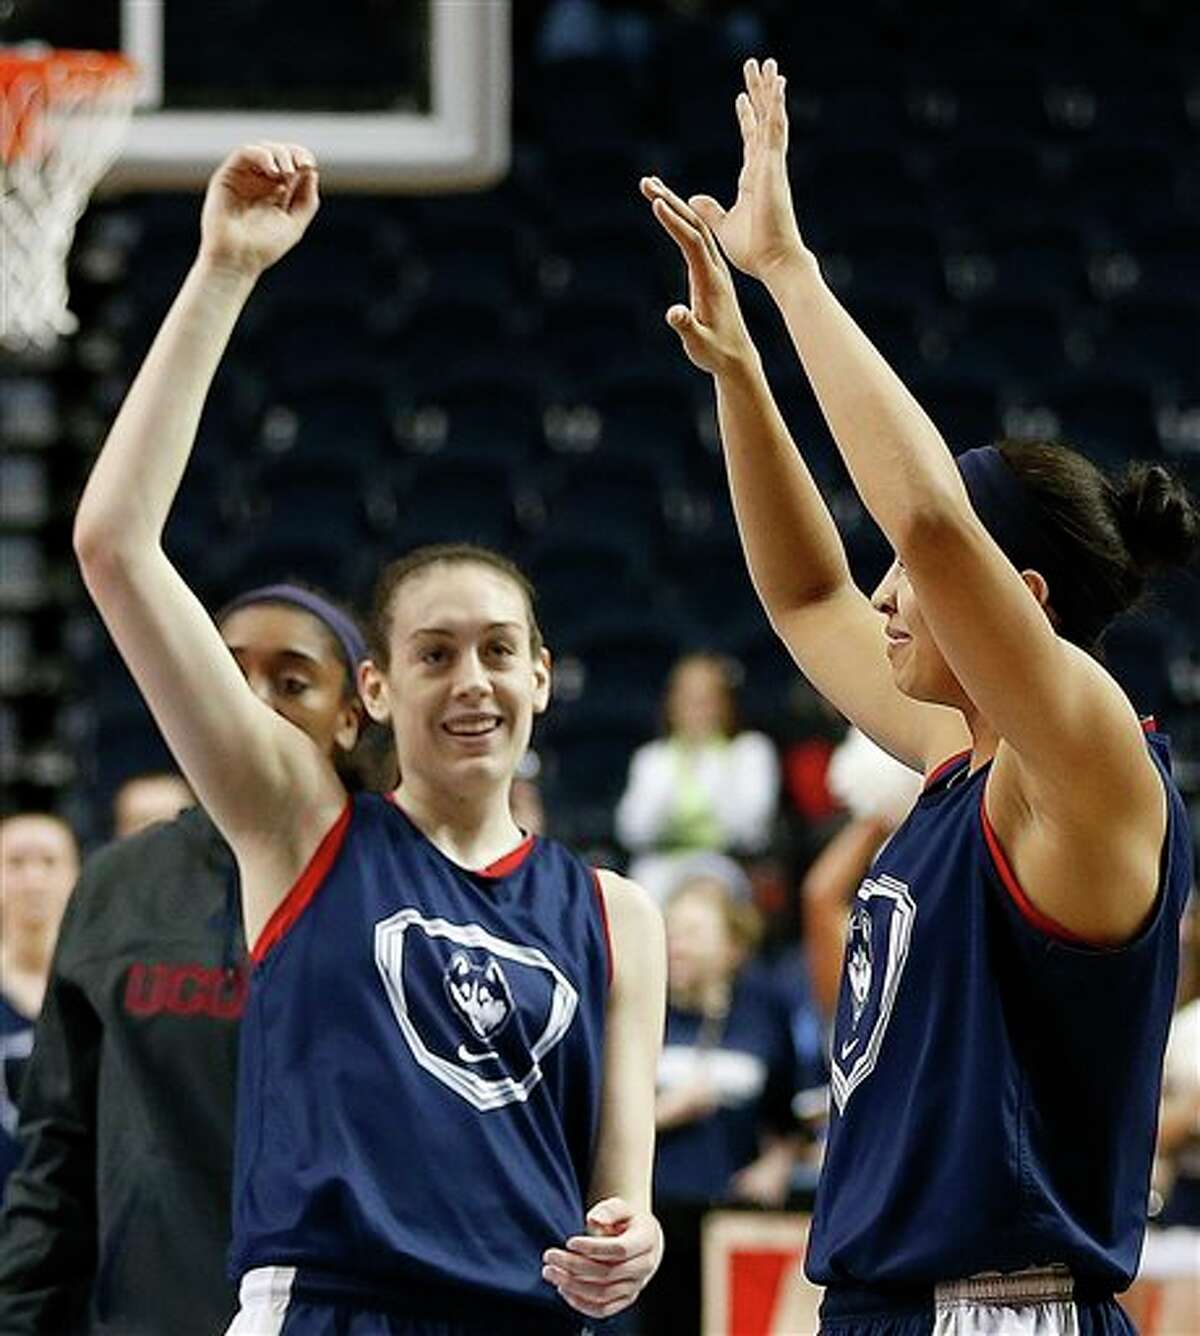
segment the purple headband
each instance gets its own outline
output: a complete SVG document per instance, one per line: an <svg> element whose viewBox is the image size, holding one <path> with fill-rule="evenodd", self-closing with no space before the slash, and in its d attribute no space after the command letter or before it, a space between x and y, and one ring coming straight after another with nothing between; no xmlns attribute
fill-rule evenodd
<svg viewBox="0 0 1200 1336"><path fill-rule="evenodd" d="M312 614L327 627L339 643L352 682L357 690L357 667L367 656L367 647L362 633L350 618L325 598L300 586L288 583L279 583L249 590L237 596L223 607L217 615L218 622L236 610L253 604L282 603L298 607Z"/></svg>
<svg viewBox="0 0 1200 1336"><path fill-rule="evenodd" d="M1050 593L1050 605L1057 614L1064 636L1090 645L1097 638L1107 619L1091 612L1078 579L1056 539L1054 527L1035 494L1019 478L996 447L988 446L968 450L955 458L973 508L985 528L1017 570L1035 569L1046 579Z"/></svg>

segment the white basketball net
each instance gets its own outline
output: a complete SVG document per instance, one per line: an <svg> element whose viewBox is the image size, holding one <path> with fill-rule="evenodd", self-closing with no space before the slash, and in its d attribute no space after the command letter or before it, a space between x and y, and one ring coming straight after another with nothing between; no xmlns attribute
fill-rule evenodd
<svg viewBox="0 0 1200 1336"><path fill-rule="evenodd" d="M44 348L75 329L78 321L69 313L66 264L77 221L85 209L91 190L116 157L131 115L135 91L132 66L116 58L87 52L48 52L44 49L0 47L0 270L0 343L11 349Z"/></svg>

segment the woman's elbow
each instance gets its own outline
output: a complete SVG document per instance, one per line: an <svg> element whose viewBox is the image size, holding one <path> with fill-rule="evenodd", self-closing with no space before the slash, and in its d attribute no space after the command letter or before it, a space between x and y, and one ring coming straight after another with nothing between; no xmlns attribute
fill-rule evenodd
<svg viewBox="0 0 1200 1336"><path fill-rule="evenodd" d="M889 528L888 535L900 559L908 565L918 564L922 559L941 560L962 546L969 530L979 524L964 495L960 497L948 490L922 499L919 503L910 505Z"/></svg>
<svg viewBox="0 0 1200 1336"><path fill-rule="evenodd" d="M122 582L131 565L136 545L135 535L110 522L87 516L81 512L76 518L72 536L75 555L85 585L94 598L101 596L104 590Z"/></svg>

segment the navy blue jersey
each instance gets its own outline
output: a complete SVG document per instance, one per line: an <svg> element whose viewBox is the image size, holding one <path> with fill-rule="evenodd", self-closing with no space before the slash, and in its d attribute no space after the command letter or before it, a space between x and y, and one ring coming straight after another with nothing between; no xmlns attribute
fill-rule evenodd
<svg viewBox="0 0 1200 1336"><path fill-rule="evenodd" d="M1152 735L1149 745L1166 787L1169 811L1158 898L1149 920L1133 941L1117 949L1092 948L1055 929L1023 896L981 806L989 765L970 776L964 756L935 774L911 814L878 856L852 905L844 973L831 1050L831 1127L805 1269L812 1279L825 1285L920 1286L985 1272L1063 1263L1082 1282L1106 1292L1125 1288L1136 1268L1144 1228L1164 1050L1178 968L1178 926L1191 878L1191 848L1183 803L1170 779L1164 739Z"/></svg>
<svg viewBox="0 0 1200 1336"><path fill-rule="evenodd" d="M469 1287L563 1311L561 1301L540 1275L542 1250L582 1231L599 1107L609 959L603 906L595 873L558 843L534 839L484 873L467 872L443 855L388 798L374 794L356 794L260 937L243 1022L235 1155L232 1273L277 1264L320 1272L342 1294L389 1294L423 1285Z"/></svg>
<svg viewBox="0 0 1200 1336"><path fill-rule="evenodd" d="M9 1174L19 1162L21 1155L20 1145L16 1137L20 1088L25 1065L32 1051L34 1034L34 1022L21 1013L5 998L0 995L0 1198L3 1194L3 1185Z"/></svg>

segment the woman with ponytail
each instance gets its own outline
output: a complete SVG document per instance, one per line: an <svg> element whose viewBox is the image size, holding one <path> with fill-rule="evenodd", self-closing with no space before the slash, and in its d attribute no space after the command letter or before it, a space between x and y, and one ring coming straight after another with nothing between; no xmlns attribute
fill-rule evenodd
<svg viewBox="0 0 1200 1336"><path fill-rule="evenodd" d="M751 574L773 625L807 676L846 717L926 778L915 808L871 865L852 906L831 1054L832 1122L805 1267L823 1287L822 1332L896 1336L972 1332L1103 1333L1131 1331L1114 1298L1135 1272L1144 1229L1162 1060L1178 965L1178 922L1191 882L1191 841L1164 740L1136 710L1096 655L1108 622L1139 599L1151 572L1189 559L1200 538L1200 517L1189 494L1158 465L1136 464L1115 480L1063 445L1000 443L953 456L937 429L832 293L798 230L787 181L785 84L773 61L748 61L737 109L745 150L736 203L727 211L708 195L684 201L653 177L641 189L687 261L691 299L666 313L690 359L713 375L733 500ZM727 261L765 284L779 308L857 492L895 550L895 560L870 600L854 586L838 532L776 408L740 314Z"/></svg>

